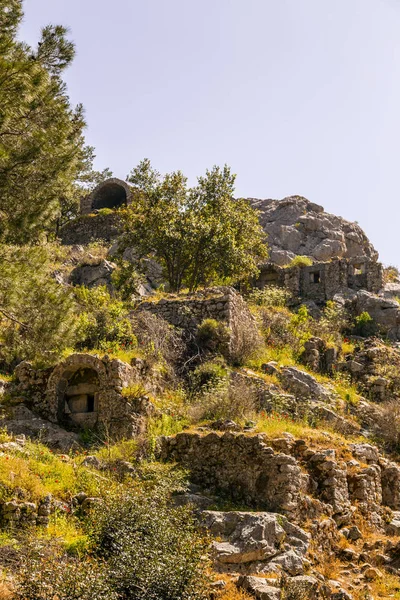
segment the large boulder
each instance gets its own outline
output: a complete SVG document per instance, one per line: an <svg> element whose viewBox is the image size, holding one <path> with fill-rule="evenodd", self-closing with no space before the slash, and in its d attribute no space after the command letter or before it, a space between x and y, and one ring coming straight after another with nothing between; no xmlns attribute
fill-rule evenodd
<svg viewBox="0 0 400 600"><path fill-rule="evenodd" d="M287 518L279 514L263 512L259 513L233 511L229 512L205 511L202 516L203 525L218 541L213 541L213 550L216 570L228 572L233 570L244 573L259 573L271 571L285 571L292 575L303 573L303 560L308 548L309 540L309 535L299 527L289 522Z"/></svg>
<svg viewBox="0 0 400 600"><path fill-rule="evenodd" d="M392 339L396 340L400 339L400 307L397 301L382 297L364 290L360 290L356 295L354 302L356 313L360 314L364 312L368 312L378 326L382 330Z"/></svg>
<svg viewBox="0 0 400 600"><path fill-rule="evenodd" d="M325 261L336 257L341 258L368 257L376 259L379 255L358 224L349 222L340 217L325 212L323 207L309 201L305 198L300 196L292 196L282 200L262 199L250 199L253 207L260 211L260 220L263 227L268 236L268 243L270 250L270 260L280 265L288 264L295 255L305 255L319 261Z"/></svg>
<svg viewBox="0 0 400 600"><path fill-rule="evenodd" d="M312 398L312 399L329 402L332 398L332 394L312 376L304 371L294 367L284 367L281 371L279 375L283 388L296 396Z"/></svg>
<svg viewBox="0 0 400 600"><path fill-rule="evenodd" d="M98 287L96 286L105 285L111 289L112 285L112 275L116 268L115 264L103 259L95 264L83 264L73 269L68 280L74 285L83 285L89 288Z"/></svg>

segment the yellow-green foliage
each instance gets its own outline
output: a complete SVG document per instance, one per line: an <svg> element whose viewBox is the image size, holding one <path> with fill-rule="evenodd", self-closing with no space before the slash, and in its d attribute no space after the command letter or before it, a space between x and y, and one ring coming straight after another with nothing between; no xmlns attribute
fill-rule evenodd
<svg viewBox="0 0 400 600"><path fill-rule="evenodd" d="M37 538L51 541L58 540L67 553L76 556L81 556L89 549L89 539L82 528L82 524L78 519L67 513L67 514L57 512L50 516L50 521L48 527L44 529L38 529L37 534Z"/></svg>
<svg viewBox="0 0 400 600"><path fill-rule="evenodd" d="M344 374L340 374L338 373L335 377L333 381L334 388L337 393L346 403L353 406L357 404L360 400L360 396L355 385L350 383L349 379L344 376Z"/></svg>
<svg viewBox="0 0 400 600"><path fill-rule="evenodd" d="M286 266L291 267L303 267L312 266L313 262L313 261L310 257L301 255L297 255L299 256L294 257L291 262Z"/></svg>
<svg viewBox="0 0 400 600"><path fill-rule="evenodd" d="M158 417L149 418L147 430L149 439L153 439L159 436L166 436L173 435L180 432L189 426L189 420L185 417L180 415L176 416L173 414L163 414Z"/></svg>
<svg viewBox="0 0 400 600"><path fill-rule="evenodd" d="M297 438L301 438L325 446L333 446L342 447L349 442L358 439L354 436L353 438L346 436L346 438L334 430L326 423L322 421L316 424L312 427L304 420L295 420L286 414L274 413L269 414L263 411L256 423L256 431L260 433L264 433L271 438L279 438L285 433L291 434Z"/></svg>
<svg viewBox="0 0 400 600"><path fill-rule="evenodd" d="M91 495L96 495L99 489L97 477L88 469L81 467L72 459L53 454L47 447L39 443L27 442L23 450L19 451L9 451L0 462L0 500L6 500L12 498L15 488L21 488L25 490L30 501L37 501L49 493L62 500L68 500L70 495L82 490Z"/></svg>

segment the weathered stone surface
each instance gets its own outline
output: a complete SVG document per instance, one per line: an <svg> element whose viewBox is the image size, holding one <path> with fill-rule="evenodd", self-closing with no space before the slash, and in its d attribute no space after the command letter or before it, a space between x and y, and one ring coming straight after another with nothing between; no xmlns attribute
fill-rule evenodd
<svg viewBox="0 0 400 600"><path fill-rule="evenodd" d="M255 321L246 303L240 294L230 287L215 287L190 295L185 298L179 298L163 299L158 302L148 302L140 304L137 310L150 312L157 315L176 327L182 328L193 335L203 320L211 318L226 324L228 329L229 336L226 347L221 349L228 359L234 361L241 357L249 344L257 344L259 336ZM136 316L134 311L132 317Z"/></svg>
<svg viewBox="0 0 400 600"><path fill-rule="evenodd" d="M378 254L359 225L347 221L340 217L324 212L323 207L311 202L300 196L293 196L279 200L264 199L266 200L251 199L252 204L260 213L260 220L263 227L268 236L268 243L271 250L271 260L281 260L279 264L284 264L282 260L287 260L296 255L306 255L319 260L327 260L337 257L369 257L376 259Z"/></svg>
<svg viewBox="0 0 400 600"><path fill-rule="evenodd" d="M86 245L92 242L97 241L111 242L119 236L123 227L121 217L117 212L107 214L98 214L82 215L76 219L66 224L60 231L60 240L63 245Z"/></svg>
<svg viewBox="0 0 400 600"><path fill-rule="evenodd" d="M177 461L190 469L192 481L206 489L210 488L239 501L244 501L250 506L261 509L290 513L297 510L299 495L305 483L299 465L294 457L281 453L277 453L265 444L263 435L249 436L228 432L221 435L213 433L203 436L199 434L181 433L172 438L162 437L160 456L163 460Z"/></svg>
<svg viewBox="0 0 400 600"><path fill-rule="evenodd" d="M394 300L386 299L365 290L362 290L357 293L354 303L356 313L360 314L364 312L368 312L380 329L390 338L394 340L400 339L400 311L399 304Z"/></svg>
<svg viewBox="0 0 400 600"><path fill-rule="evenodd" d="M114 209L118 208L124 205L129 205L132 200L132 189L127 182L117 178L109 178L97 185L93 191L87 195L81 198L80 209L81 214L88 214L95 210L99 210L103 208Z"/></svg>
<svg viewBox="0 0 400 600"><path fill-rule="evenodd" d="M116 265L106 260L102 260L97 264L85 264L75 267L70 274L70 282L74 285L83 285L89 288L100 286L104 286L104 285L111 289L112 284L111 277L116 268Z"/></svg>
<svg viewBox="0 0 400 600"><path fill-rule="evenodd" d="M69 432L55 424L48 421L37 416L24 405L19 405L14 407L10 407L7 412L0 420L0 428L4 428L10 433L17 435L24 435L33 439L38 439L43 443L54 449L62 452L66 452L75 447L80 447L79 438L77 434Z"/></svg>
<svg viewBox="0 0 400 600"><path fill-rule="evenodd" d="M241 572L267 572L278 568L293 574L303 573L303 558L307 551L310 536L300 528L289 522L284 516L271 513L251 513L234 511L230 512L206 511L202 514L202 522L204 526L218 540L212 543L215 562L215 567L219 570L232 570L232 566Z"/></svg>
<svg viewBox="0 0 400 600"><path fill-rule="evenodd" d="M253 576L240 576L237 583L238 587L248 592L258 600L281 600L282 596L279 588L269 585L269 581L264 578Z"/></svg>
<svg viewBox="0 0 400 600"><path fill-rule="evenodd" d="M319 593L320 583L315 577L302 575L304 576L289 577L285 578L284 584L285 596L285 600L319 600Z"/></svg>
<svg viewBox="0 0 400 600"><path fill-rule="evenodd" d="M110 359L107 355L103 357L82 353L76 353L61 361L55 368L42 371L35 371L30 363L25 362L20 364L15 371L16 379L16 388L18 392L28 397L32 409L42 417L51 422L78 429L85 427L106 429L113 438L130 437L143 431L144 417L152 413L151 404L146 396L131 402L122 393L123 389L134 383L142 382L140 370L117 359Z"/></svg>
<svg viewBox="0 0 400 600"><path fill-rule="evenodd" d="M367 290L376 294L381 290L383 283L383 269L382 264L368 257L332 259L326 262L315 262L311 265L297 265L282 267L270 261L261 265L259 275L253 283L256 287L261 288L272 285L286 288L290 293L292 300L301 301L306 304L312 315L318 317L318 305L324 304L328 300L335 300L343 304L353 299L358 290Z"/></svg>
<svg viewBox="0 0 400 600"><path fill-rule="evenodd" d="M347 472L345 464L336 462L334 454L328 451L323 451L312 453L307 461L306 466L316 484L315 494L325 503L332 507L335 520L339 520L341 524L345 523L351 516L350 509L350 503L347 479Z"/></svg>
<svg viewBox="0 0 400 600"><path fill-rule="evenodd" d="M280 378L283 388L295 395L316 399L329 402L332 397L325 387L317 382L317 380L311 375L295 367L283 367L280 373Z"/></svg>

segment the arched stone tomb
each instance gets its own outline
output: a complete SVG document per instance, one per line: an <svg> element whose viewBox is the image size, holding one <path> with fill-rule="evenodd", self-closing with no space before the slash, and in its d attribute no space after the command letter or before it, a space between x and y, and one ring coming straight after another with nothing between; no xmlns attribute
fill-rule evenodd
<svg viewBox="0 0 400 600"><path fill-rule="evenodd" d="M94 429L105 430L114 437L129 437L136 434L141 427L139 415L123 395L122 390L130 385L136 380L137 372L129 365L119 360L82 353L71 355L55 367L48 380L45 398L45 411L48 419L68 428L77 429Z"/></svg>
<svg viewBox="0 0 400 600"><path fill-rule="evenodd" d="M132 196L131 188L129 186L126 182L117 178L110 178L101 183L87 196L82 199L81 204L81 214L88 214L93 211L103 209L101 208L117 209L122 206L130 204Z"/></svg>
<svg viewBox="0 0 400 600"><path fill-rule="evenodd" d="M64 394L63 419L71 422L76 425L93 428L97 424L99 401L99 393L100 389L98 373L93 369L87 368L83 368L75 372L68 381L68 384Z"/></svg>

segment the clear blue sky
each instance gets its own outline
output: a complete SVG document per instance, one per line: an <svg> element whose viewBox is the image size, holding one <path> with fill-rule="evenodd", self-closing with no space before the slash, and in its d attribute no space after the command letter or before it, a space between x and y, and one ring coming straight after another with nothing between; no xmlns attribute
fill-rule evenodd
<svg viewBox="0 0 400 600"><path fill-rule="evenodd" d="M96 147L96 168L110 167L121 179L144 157L149 157L160 172L182 169L192 182L211 165L228 163L237 174L237 196L275 198L298 194L324 206L326 210L359 222L379 251L383 262L400 265L398 235L400 211L400 1L392 0L25 0L25 18L20 37L33 45L37 41L41 26L50 22L68 25L77 47L77 58L65 76L72 101L84 103L88 123L87 142Z"/></svg>

